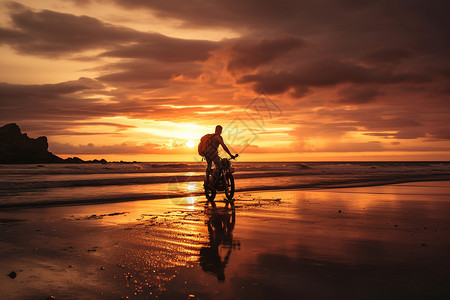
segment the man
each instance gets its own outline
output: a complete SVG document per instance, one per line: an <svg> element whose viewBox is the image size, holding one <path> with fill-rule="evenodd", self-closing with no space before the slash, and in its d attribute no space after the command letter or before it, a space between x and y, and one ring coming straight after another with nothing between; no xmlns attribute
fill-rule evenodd
<svg viewBox="0 0 450 300"><path fill-rule="evenodd" d="M215 133L211 138L209 142L207 150L205 156L208 166L209 171L211 168L212 162L214 162L215 168L213 173L211 182L214 183L218 175L220 168L220 158L218 154L218 148L220 144L225 151L225 152L229 154L232 159L236 158L231 153L228 148L225 144L221 135L223 129L221 125L217 125L215 129Z"/></svg>

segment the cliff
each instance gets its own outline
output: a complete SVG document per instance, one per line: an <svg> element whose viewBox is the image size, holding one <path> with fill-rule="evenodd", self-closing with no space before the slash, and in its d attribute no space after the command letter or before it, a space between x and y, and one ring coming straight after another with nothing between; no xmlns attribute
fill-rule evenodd
<svg viewBox="0 0 450 300"><path fill-rule="evenodd" d="M18 125L13 123L0 127L0 163L57 163L64 162L64 160L48 151L48 145L47 138L44 136L34 139L35 138L29 138L26 133L22 133Z"/></svg>

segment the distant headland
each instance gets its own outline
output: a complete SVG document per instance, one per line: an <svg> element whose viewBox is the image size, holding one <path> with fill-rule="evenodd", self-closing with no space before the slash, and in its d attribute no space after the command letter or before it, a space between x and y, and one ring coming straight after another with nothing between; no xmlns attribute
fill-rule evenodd
<svg viewBox="0 0 450 300"><path fill-rule="evenodd" d="M59 157L48 151L48 146L47 137L43 136L36 138L37 139L28 137L26 133L22 133L18 125L14 123L10 123L0 128L0 164L23 164L46 163L107 163L106 159L85 161L77 157L71 157L64 159Z"/></svg>

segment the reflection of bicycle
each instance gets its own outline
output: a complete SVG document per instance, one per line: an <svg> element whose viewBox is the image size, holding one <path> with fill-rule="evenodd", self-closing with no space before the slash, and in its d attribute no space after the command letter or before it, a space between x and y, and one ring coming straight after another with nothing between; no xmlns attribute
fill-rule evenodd
<svg viewBox="0 0 450 300"><path fill-rule="evenodd" d="M217 178L212 183L212 175L213 171L208 167L206 170L206 177L204 183L205 195L208 200L213 204L217 191L224 191L227 199L227 203L233 204L234 200L233 200L235 189L234 177L233 176L234 170L231 166L231 159L225 158L220 158L220 170ZM235 157L239 156L237 153Z"/></svg>
<svg viewBox="0 0 450 300"><path fill-rule="evenodd" d="M235 224L235 209L220 209L214 208L208 212L207 211L208 219L205 223L207 225L209 236L209 243L200 249L200 256L199 258L201 267L206 273L210 273L216 275L218 280L222 282L225 280L225 269L230 257L232 250L240 247L240 243L235 241L232 234Z"/></svg>

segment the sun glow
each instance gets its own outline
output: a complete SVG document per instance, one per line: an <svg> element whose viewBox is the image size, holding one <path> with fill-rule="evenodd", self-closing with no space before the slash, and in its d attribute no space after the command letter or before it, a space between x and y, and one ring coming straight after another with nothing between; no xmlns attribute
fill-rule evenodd
<svg viewBox="0 0 450 300"><path fill-rule="evenodd" d="M186 147L191 148L193 148L195 145L194 141L190 140L189 139L186 143Z"/></svg>
<svg viewBox="0 0 450 300"><path fill-rule="evenodd" d="M150 135L164 137L169 137L174 139L183 140L193 140L200 139L204 132L205 128L199 125L190 123L177 123L169 121L162 121L148 120L143 126L136 130Z"/></svg>

